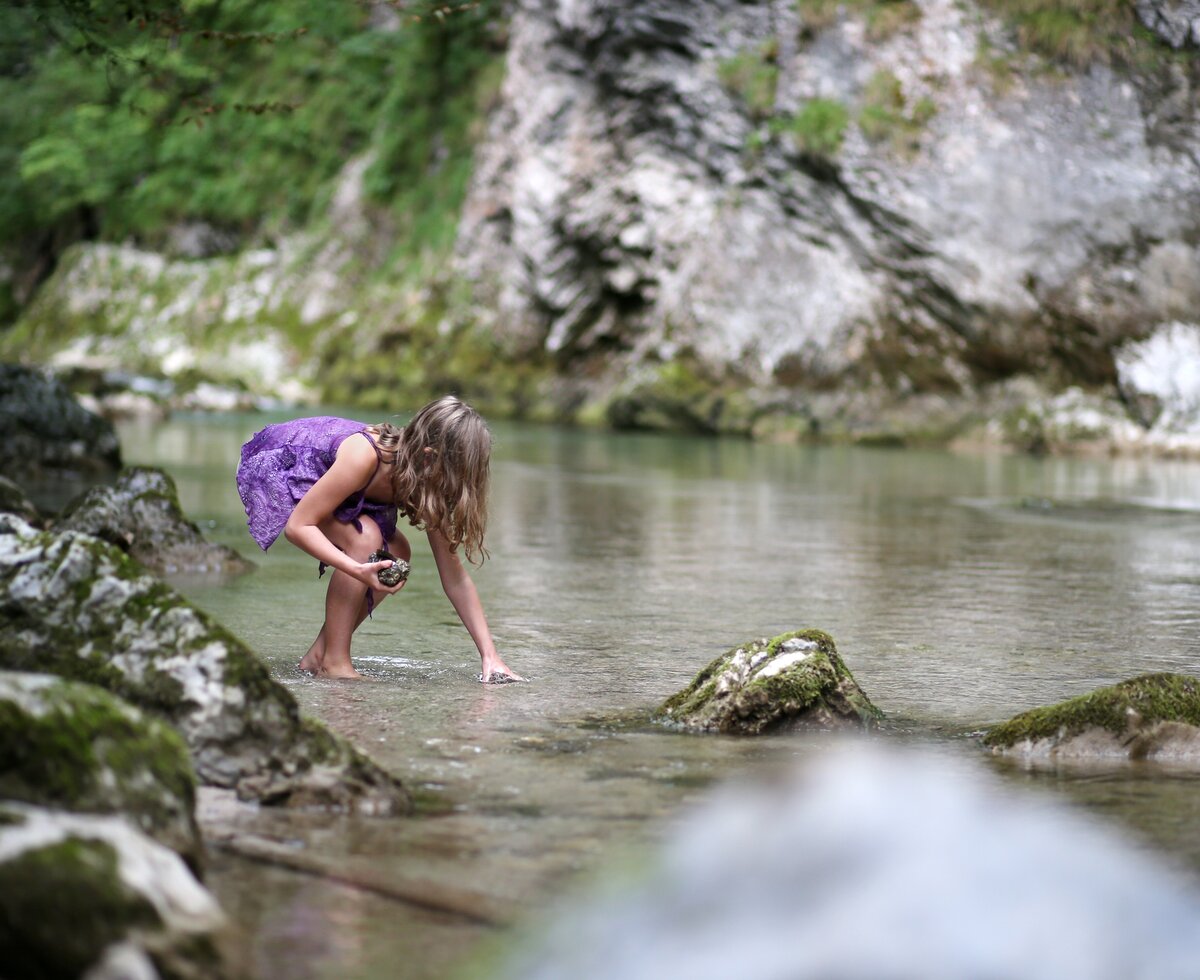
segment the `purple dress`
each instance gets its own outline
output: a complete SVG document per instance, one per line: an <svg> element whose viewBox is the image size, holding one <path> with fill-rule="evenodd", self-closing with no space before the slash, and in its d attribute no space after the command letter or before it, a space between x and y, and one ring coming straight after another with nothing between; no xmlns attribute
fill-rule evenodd
<svg viewBox="0 0 1200 980"><path fill-rule="evenodd" d="M334 417L314 417L270 425L255 434L242 448L236 479L248 520L250 534L264 551L278 538L297 503L330 467L342 442L349 436L365 432L367 426L360 422ZM333 513L339 521L352 524L361 532L360 516L365 514L375 520L384 535L383 548L397 530L397 509L394 505L366 500L362 489L345 500ZM378 455L380 451L371 436L367 435Z"/></svg>

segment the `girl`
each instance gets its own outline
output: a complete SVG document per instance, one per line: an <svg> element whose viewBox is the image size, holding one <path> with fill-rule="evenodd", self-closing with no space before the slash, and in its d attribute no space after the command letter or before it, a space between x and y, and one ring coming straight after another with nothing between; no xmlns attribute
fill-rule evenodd
<svg viewBox="0 0 1200 980"><path fill-rule="evenodd" d="M413 526L426 531L444 590L480 652L484 684L521 680L504 663L495 648L477 592L457 553L460 546L469 561L477 565L488 555L483 546L491 444L490 432L477 412L451 395L428 404L402 429L388 423L370 426L335 417L308 418L269 426L254 435L243 447L236 478L252 536L265 551L280 534L318 560L322 575L327 565L334 569L326 595L324 624L298 668L325 677L358 678L350 657L351 634L383 599L403 588L404 581L389 588L377 575L390 561L367 562L368 555L381 548L408 562L412 548L397 527L398 512Z"/></svg>

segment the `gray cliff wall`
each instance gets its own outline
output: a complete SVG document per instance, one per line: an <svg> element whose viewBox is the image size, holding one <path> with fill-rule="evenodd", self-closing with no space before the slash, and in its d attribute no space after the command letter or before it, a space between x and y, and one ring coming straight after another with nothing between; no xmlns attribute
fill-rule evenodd
<svg viewBox="0 0 1200 980"><path fill-rule="evenodd" d="M674 0L614 4L593 0L520 0L513 15L506 85L479 155L459 237L458 260L494 324L520 350L546 349L568 366L615 355L625 366L669 360L684 351L709 368L800 390L865 386L894 392L971 392L993 380L1029 373L1098 387L1115 383L1114 348L1165 323L1200 319L1200 138L1191 68L1182 57L1136 71L1099 65L1069 73L1016 49L1011 30L976 6L951 0L919 0L919 17L881 38L853 11L806 24L795 3ZM822 153L805 134L806 110L816 98L840 104L848 118L839 148ZM1141 3L1139 16L1188 42L1187 4ZM747 93L736 71L757 59L775 73L773 94ZM892 100L878 126L881 89Z"/></svg>

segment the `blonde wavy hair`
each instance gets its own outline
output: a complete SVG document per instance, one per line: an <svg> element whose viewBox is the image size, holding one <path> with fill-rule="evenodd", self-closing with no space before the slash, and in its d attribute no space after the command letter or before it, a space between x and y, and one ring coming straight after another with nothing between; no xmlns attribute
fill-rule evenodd
<svg viewBox="0 0 1200 980"><path fill-rule="evenodd" d="M480 414L453 395L447 395L424 406L403 429L389 422L373 426L378 435L377 443L386 463L390 463L393 498L400 513L407 517L411 525L423 530L437 529L448 541L453 552L461 546L468 561L478 566L489 555L483 544L486 527L492 436Z"/></svg>

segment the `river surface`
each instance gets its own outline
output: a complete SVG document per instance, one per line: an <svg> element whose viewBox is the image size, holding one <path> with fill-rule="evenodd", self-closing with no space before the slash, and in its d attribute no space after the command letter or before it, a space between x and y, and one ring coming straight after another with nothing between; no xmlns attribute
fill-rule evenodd
<svg viewBox="0 0 1200 980"><path fill-rule="evenodd" d="M750 740L680 735L648 724L650 710L716 655L743 640L803 627L825 628L869 697L889 715L889 734L998 769L1014 793L1047 792L1104 820L1190 875L1200 871L1200 777L1148 764L1116 769L1030 771L984 760L972 733L1022 710L1149 671L1200 672L1200 465L1184 462L972 456L905 450L797 447L654 435L629 435L496 424L488 562L474 574L500 650L529 683L488 688L477 684L478 656L440 589L423 535L413 532L413 577L358 633L353 653L367 683L313 681L293 669L321 624L324 590L313 561L283 541L261 556L248 536L232 476L240 443L279 415L181 416L162 424L128 423L120 429L126 462L160 465L176 477L184 510L213 537L259 560L258 571L224 585L182 582L183 592L250 644L307 711L354 740L426 798L426 814L407 821L264 812L254 829L353 872L462 889L530 927L584 876L633 860L714 782L821 750L820 735ZM217 854L208 881L237 926L236 954L255 977L446 977L467 961L485 974L490 950L520 941L521 934L403 905L371 893Z"/></svg>

